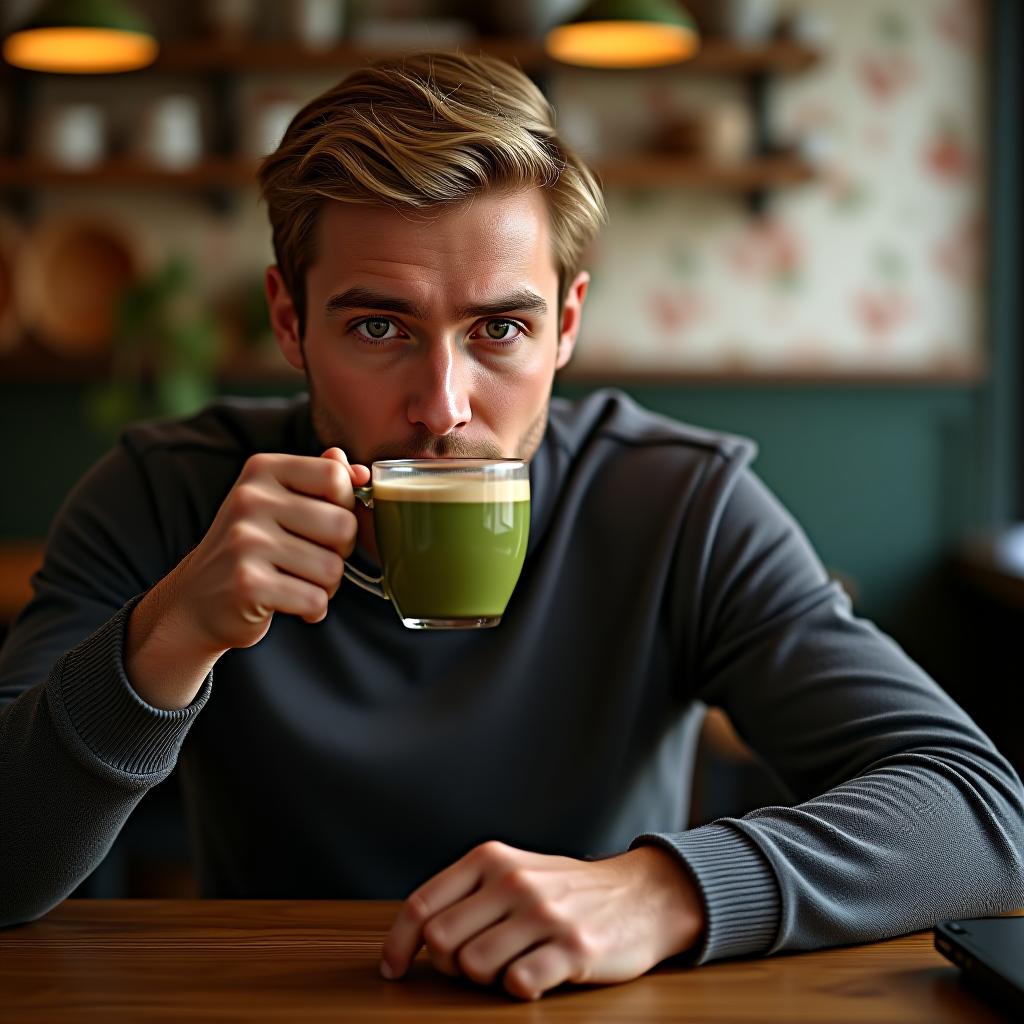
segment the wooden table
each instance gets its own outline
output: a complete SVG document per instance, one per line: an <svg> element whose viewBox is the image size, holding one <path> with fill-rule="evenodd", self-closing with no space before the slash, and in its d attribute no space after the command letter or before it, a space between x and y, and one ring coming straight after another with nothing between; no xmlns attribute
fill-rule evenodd
<svg viewBox="0 0 1024 1024"><path fill-rule="evenodd" d="M30 578L43 562L43 546L41 542L22 541L20 542L0 542L0 624L10 623L32 596Z"/></svg>
<svg viewBox="0 0 1024 1024"><path fill-rule="evenodd" d="M379 946L400 904L390 902L157 900L68 900L40 921L0 931L0 1021L22 1024L94 1021L339 1021L502 1021L617 1022L631 1024L644 1021L757 1022L971 1022L977 1024L1005 1019L962 985L958 971L934 950L930 931L863 946L712 964L695 969L664 966L629 984L604 987L565 986L530 1004L511 999L499 986L487 989L437 973L423 950L404 981L387 982L378 973Z"/></svg>

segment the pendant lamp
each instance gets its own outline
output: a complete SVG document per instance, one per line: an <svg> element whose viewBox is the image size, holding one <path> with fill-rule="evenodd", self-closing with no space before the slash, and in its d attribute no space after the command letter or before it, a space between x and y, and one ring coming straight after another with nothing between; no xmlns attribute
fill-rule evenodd
<svg viewBox="0 0 1024 1024"><path fill-rule="evenodd" d="M135 70L153 63L158 51L158 44L146 21L122 0L49 0L29 22L6 38L3 48L4 59L12 65L38 71L79 74L100 74Z"/></svg>
<svg viewBox="0 0 1024 1024"><path fill-rule="evenodd" d="M572 19L550 30L546 35L545 47L549 56L563 63L596 68L634 68L660 66L684 61L693 55L699 47L699 37L694 19L681 5L668 0L592 0Z"/></svg>

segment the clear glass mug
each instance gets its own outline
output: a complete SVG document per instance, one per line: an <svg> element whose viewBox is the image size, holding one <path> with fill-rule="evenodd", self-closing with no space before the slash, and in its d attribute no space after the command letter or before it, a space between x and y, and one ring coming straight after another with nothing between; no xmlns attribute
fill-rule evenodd
<svg viewBox="0 0 1024 1024"><path fill-rule="evenodd" d="M527 462L510 459L438 459L430 460L391 460L372 463L370 484L355 488L356 497L372 510L382 575L373 578L346 562L344 576L363 589L392 602L404 626L415 629L471 629L498 626L519 577L526 554L530 519L530 488Z"/></svg>

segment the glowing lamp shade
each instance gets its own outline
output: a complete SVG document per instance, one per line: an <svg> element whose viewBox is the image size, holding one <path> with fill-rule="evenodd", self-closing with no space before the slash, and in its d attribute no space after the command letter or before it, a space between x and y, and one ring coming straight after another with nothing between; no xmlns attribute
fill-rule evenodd
<svg viewBox="0 0 1024 1024"><path fill-rule="evenodd" d="M694 55L700 44L695 23L685 9L669 0L594 0L570 21L550 30L545 38L545 47L551 57L563 63L596 68L629 68L650 67L681 62Z"/></svg>
<svg viewBox="0 0 1024 1024"><path fill-rule="evenodd" d="M38 71L80 74L110 73L134 70L147 66L155 60L159 47L146 22L120 0L55 0L44 5L30 23L8 36L3 45L4 60L13 65Z"/></svg>

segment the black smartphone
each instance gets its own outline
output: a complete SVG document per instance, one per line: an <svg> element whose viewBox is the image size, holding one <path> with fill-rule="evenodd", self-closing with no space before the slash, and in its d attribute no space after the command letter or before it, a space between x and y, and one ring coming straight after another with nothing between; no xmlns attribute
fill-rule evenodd
<svg viewBox="0 0 1024 1024"><path fill-rule="evenodd" d="M965 976L981 991L992 996L994 1001L1024 1018L1024 916L1006 916L953 920L938 923L933 929L935 946L938 951L961 968Z"/></svg>

